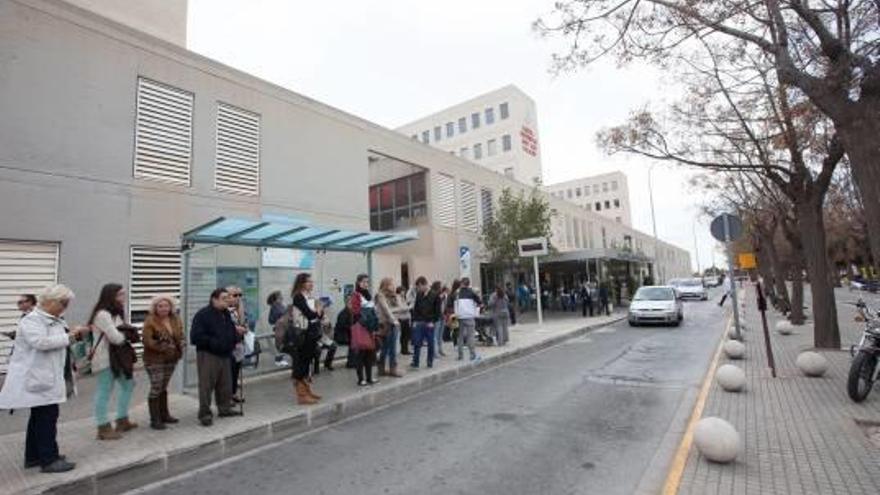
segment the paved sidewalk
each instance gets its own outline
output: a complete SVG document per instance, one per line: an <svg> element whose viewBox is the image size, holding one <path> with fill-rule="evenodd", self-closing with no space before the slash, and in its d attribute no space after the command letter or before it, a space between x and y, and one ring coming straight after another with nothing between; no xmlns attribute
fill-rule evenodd
<svg viewBox="0 0 880 495"><path fill-rule="evenodd" d="M767 364L764 341L753 289L747 289L745 299L748 330L744 334L747 353L744 361L729 361L723 356L718 365L730 362L744 368L747 378L746 389L739 393L724 392L714 381L702 417L717 416L731 422L741 435L740 454L734 463L726 465L714 464L701 457L696 448L691 447L679 490L683 494L875 494L880 493L880 445L873 445L858 421L880 424L880 390L875 390L863 404L853 403L846 394L846 382L850 361L848 351L821 351L831 364L822 378L805 378L794 365L799 352L812 348L812 328L809 323L786 337L774 332L775 322L782 317L773 310L767 312L778 377L772 378ZM838 291L838 298L843 347L859 341L860 326L853 320L854 310L839 303L856 299L858 295Z"/></svg>
<svg viewBox="0 0 880 495"><path fill-rule="evenodd" d="M128 489L188 471L197 467L320 427L394 401L404 399L441 383L459 379L493 365L542 349L593 328L601 327L625 317L622 312L608 317L581 318L576 316L557 316L540 327L535 323L525 323L511 328L511 341L507 347L478 347L482 362L455 361L448 342L444 346L449 356L436 361L433 369L409 370L407 360L400 362L407 375L400 379L383 378L379 385L367 388L356 387L354 370L341 369L331 372L323 372L316 378L315 391L325 396L320 405L309 407L295 405L289 371L251 379L245 386L247 400L244 418L216 419L212 428L199 427L196 418L197 398L192 395L173 396L171 407L172 411L182 422L161 433L147 428L147 413L142 404L132 409L132 418L142 426L119 441L98 443L94 438L95 428L90 417L74 418L59 425L59 447L78 466L74 471L58 475L45 475L36 470L22 470L24 435L20 431L0 436L0 493L119 493ZM62 405L62 421L66 413Z"/></svg>

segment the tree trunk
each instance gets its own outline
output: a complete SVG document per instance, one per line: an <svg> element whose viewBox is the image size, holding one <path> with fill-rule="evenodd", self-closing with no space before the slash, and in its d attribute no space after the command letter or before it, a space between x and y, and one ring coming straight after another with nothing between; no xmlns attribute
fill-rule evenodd
<svg viewBox="0 0 880 495"><path fill-rule="evenodd" d="M787 272L786 268L780 260L772 235L769 240L765 245L767 256L770 261L773 274L772 282L780 305L779 311L787 312L791 310L791 301L789 294L788 288L785 282Z"/></svg>
<svg viewBox="0 0 880 495"><path fill-rule="evenodd" d="M797 225L801 240L806 267L810 282L813 320L814 324L814 346L818 348L840 349L840 338L834 290L831 279L827 255L826 241L822 208L824 194L815 191L803 193L795 202L795 210L797 214Z"/></svg>
<svg viewBox="0 0 880 495"><path fill-rule="evenodd" d="M803 279L802 266L798 263L792 265L791 275L792 279L791 311L789 315L789 319L793 325L803 325L805 321L805 317L803 309L804 295Z"/></svg>
<svg viewBox="0 0 880 495"><path fill-rule="evenodd" d="M873 260L873 265L880 271L880 138L880 117L872 118L857 118L849 125L839 126L838 129L852 169L853 182L859 190L863 202L870 250Z"/></svg>

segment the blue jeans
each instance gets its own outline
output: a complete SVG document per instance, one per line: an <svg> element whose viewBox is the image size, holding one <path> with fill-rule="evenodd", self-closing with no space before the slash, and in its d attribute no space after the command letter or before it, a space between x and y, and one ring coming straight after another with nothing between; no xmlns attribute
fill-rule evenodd
<svg viewBox="0 0 880 495"><path fill-rule="evenodd" d="M96 381L95 402L94 407L96 424L99 426L109 423L108 416L108 405L115 382L119 384L119 390L117 394L116 415L116 419L127 418L135 380L122 377L114 377L111 369L107 368L97 373Z"/></svg>
<svg viewBox="0 0 880 495"><path fill-rule="evenodd" d="M388 366L393 369L397 367L397 361L396 348L400 333L400 325L393 325L390 330L383 339L380 355L379 367L384 366L387 358Z"/></svg>
<svg viewBox="0 0 880 495"><path fill-rule="evenodd" d="M443 341L443 335L445 328L445 323L443 318L441 317L435 325L434 329L435 345L436 351L442 355L443 353L442 345Z"/></svg>
<svg viewBox="0 0 880 495"><path fill-rule="evenodd" d="M433 325L426 322L413 322L413 355L412 366L419 367L421 345L426 342L427 348L427 363L428 367L433 367L435 349L434 330Z"/></svg>

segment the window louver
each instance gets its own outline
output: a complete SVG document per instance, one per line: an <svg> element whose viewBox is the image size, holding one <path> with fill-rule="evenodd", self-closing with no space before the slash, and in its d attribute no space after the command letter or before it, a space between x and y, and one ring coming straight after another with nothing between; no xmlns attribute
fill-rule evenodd
<svg viewBox="0 0 880 495"><path fill-rule="evenodd" d="M58 252L58 243L32 243L0 241L0 331L5 332L15 331L21 315L16 304L19 296L26 293L37 294L44 288L57 282ZM4 336L0 336L0 374L5 372L13 342Z"/></svg>
<svg viewBox="0 0 880 495"><path fill-rule="evenodd" d="M179 248L170 248L133 246L131 250L130 268L129 305L130 316L132 323L138 324L144 320L152 298L159 294L170 294L179 300L181 277L181 254Z"/></svg>
<svg viewBox="0 0 880 495"><path fill-rule="evenodd" d="M434 177L433 205L435 222L440 226L452 228L456 228L455 179L451 176L437 173Z"/></svg>
<svg viewBox="0 0 880 495"><path fill-rule="evenodd" d="M465 181L461 181L461 197L462 219L462 227L467 230L476 232L479 226L478 213L478 204L476 190L476 186L472 183Z"/></svg>
<svg viewBox="0 0 880 495"><path fill-rule="evenodd" d="M493 195L492 190L485 188L481 188L481 202L482 218L483 224L490 222L494 218L494 214Z"/></svg>
<svg viewBox="0 0 880 495"><path fill-rule="evenodd" d="M260 115L219 102L217 110L215 188L222 191L250 195L258 195L260 179Z"/></svg>
<svg viewBox="0 0 880 495"><path fill-rule="evenodd" d="M156 180L189 186L190 182L192 151L192 136L193 94L188 92L143 78L138 78L135 144L134 177Z"/></svg>

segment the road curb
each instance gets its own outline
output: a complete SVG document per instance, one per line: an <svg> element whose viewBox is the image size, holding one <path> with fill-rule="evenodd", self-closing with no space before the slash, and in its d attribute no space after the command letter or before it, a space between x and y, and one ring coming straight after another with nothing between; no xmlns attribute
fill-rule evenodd
<svg viewBox="0 0 880 495"><path fill-rule="evenodd" d="M493 367L533 354L563 342L625 319L625 314L599 324L588 325L552 336L524 347L512 348L474 363L468 363L426 375L416 380L408 381L293 412L289 416L227 433L220 437L208 437L202 442L167 450L119 465L110 466L91 473L84 472L81 478L31 488L24 493L73 494L116 494L170 478L231 457L317 429L415 395L437 386L474 375Z"/></svg>

